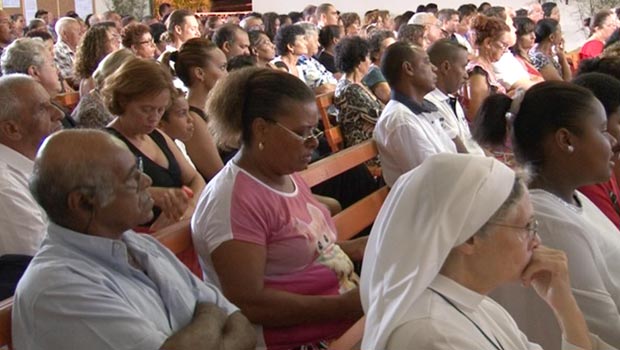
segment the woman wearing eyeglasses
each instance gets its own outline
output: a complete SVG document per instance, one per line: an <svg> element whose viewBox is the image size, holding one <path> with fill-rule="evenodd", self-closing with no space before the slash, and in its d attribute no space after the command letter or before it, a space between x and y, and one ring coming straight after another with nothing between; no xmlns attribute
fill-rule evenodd
<svg viewBox="0 0 620 350"><path fill-rule="evenodd" d="M476 34L476 44L478 48L478 55L469 61L467 68L469 75L469 79L466 85L464 86L466 99L463 104L466 108L468 120L473 121L484 99L491 94L500 93L506 93L505 89L497 79L494 72L492 64L498 61L506 51L511 44L511 38L510 29L506 23L500 19L479 15L475 20L472 27Z"/></svg>
<svg viewBox="0 0 620 350"><path fill-rule="evenodd" d="M314 198L309 188L296 173L306 168L318 143L316 127L318 116L314 93L301 80L284 72L263 68L246 68L232 73L215 87L207 103L207 108L217 140L224 143L241 141L241 149L208 184L200 199L192 221L193 240L210 280L217 281L223 292L257 327L260 342L269 349L327 349L326 341L340 336L362 313L356 278L351 260L361 258L365 244L365 239L337 243L335 229L328 210Z"/></svg>
<svg viewBox="0 0 620 350"><path fill-rule="evenodd" d="M131 50L137 57L145 59L155 59L157 51L158 51L150 31L150 28L144 24L138 23L131 24L123 28L122 37L122 45L126 48Z"/></svg>
<svg viewBox="0 0 620 350"><path fill-rule="evenodd" d="M620 260L620 233L611 221L586 197L576 190L583 186L608 181L616 159L611 148L617 141L608 131L608 122L603 104L587 89L567 82L553 81L538 84L529 89L526 93L513 122L513 145L517 161L532 168L533 176L529 188L536 219L540 222L538 231L542 242L549 247L563 251L568 259L571 287L591 332L597 334L602 340L616 348L620 348ZM563 325L556 323L548 307L527 290L515 288L499 292L498 299L515 318L520 327L529 338L539 343L546 349L558 349Z"/></svg>
<svg viewBox="0 0 620 350"><path fill-rule="evenodd" d="M508 312L487 296L493 289L511 282L520 282L535 294L537 299L549 306L545 311L563 325L563 334L556 337L563 340L562 349L612 349L590 334L583 316L571 292L566 257L562 252L540 245L534 213L523 177L493 158L459 154L442 153L431 157L412 171L402 175L392 188L374 224L364 256L360 292L366 315L362 349L400 350L405 349L455 349L542 350L523 334Z"/></svg>

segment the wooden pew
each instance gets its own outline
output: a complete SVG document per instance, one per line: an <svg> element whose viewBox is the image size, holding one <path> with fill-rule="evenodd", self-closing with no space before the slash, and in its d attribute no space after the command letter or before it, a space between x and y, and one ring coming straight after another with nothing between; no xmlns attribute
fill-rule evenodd
<svg viewBox="0 0 620 350"><path fill-rule="evenodd" d="M332 152L335 153L342 149L344 147L344 143L342 133L340 127L336 125L332 125L329 118L328 109L333 103L334 91L319 95L316 98L316 102L319 112L325 136L325 137Z"/></svg>
<svg viewBox="0 0 620 350"><path fill-rule="evenodd" d="M300 173L302 177L310 187L318 184L342 173L377 156L378 152L374 140L369 140L341 151L328 157L311 164L308 168ZM354 236L373 223L389 190L384 186L347 208L333 217L337 230L338 240L347 240Z"/></svg>
<svg viewBox="0 0 620 350"><path fill-rule="evenodd" d="M60 94L55 97L55 101L65 108L70 112L76 107L79 102L80 98L79 92L75 91L77 92L69 92L62 94Z"/></svg>
<svg viewBox="0 0 620 350"><path fill-rule="evenodd" d="M0 301L0 350L8 349L12 349L11 326L11 314L13 302L13 297L2 301Z"/></svg>

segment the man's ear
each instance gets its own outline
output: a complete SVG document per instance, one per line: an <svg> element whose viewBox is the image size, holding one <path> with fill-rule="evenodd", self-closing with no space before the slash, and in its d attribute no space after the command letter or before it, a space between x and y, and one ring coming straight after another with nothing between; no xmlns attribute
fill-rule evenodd
<svg viewBox="0 0 620 350"><path fill-rule="evenodd" d="M3 138L13 141L18 141L22 139L23 135L21 126L18 120L13 119L0 122L0 133Z"/></svg>
<svg viewBox="0 0 620 350"><path fill-rule="evenodd" d="M27 74L34 78L38 79L39 77L39 71L37 67L33 65L30 65L27 70Z"/></svg>
<svg viewBox="0 0 620 350"><path fill-rule="evenodd" d="M415 71L413 65L408 61L404 61L401 66L401 71L408 75L409 76L413 76L415 75Z"/></svg>
<svg viewBox="0 0 620 350"><path fill-rule="evenodd" d="M222 47L222 51L225 53L229 53L230 51L230 44L231 46L230 42L227 41L223 43Z"/></svg>

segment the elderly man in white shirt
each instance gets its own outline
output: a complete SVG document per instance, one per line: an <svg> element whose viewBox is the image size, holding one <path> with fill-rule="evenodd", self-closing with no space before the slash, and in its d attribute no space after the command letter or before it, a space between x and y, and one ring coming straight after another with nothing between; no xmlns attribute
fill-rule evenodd
<svg viewBox="0 0 620 350"><path fill-rule="evenodd" d="M0 139L0 228L0 255L9 254L34 255L38 249L45 232L48 221L44 212L33 198L28 188L28 179L32 172L34 158L41 143L48 135L61 128L62 113L51 102L51 98L42 85L29 76L21 74L10 74L0 78Z"/></svg>
<svg viewBox="0 0 620 350"><path fill-rule="evenodd" d="M436 73L437 77L436 88L424 97L430 101L437 107L438 111L441 115L441 123L445 131L455 144L456 148L459 153L468 153L484 155L484 151L473 139L462 107L455 95L466 81L469 77L466 68L468 61L468 53L465 47L449 39L443 39L434 43L428 50L428 54L432 63L437 69Z"/></svg>
<svg viewBox="0 0 620 350"><path fill-rule="evenodd" d="M30 187L34 196L47 213L51 222L40 250L35 256L18 285L14 301L12 321L14 348L23 350L86 349L92 350L135 349L153 350L228 349L248 350L254 348L256 341L255 332L247 319L212 284L201 282L166 248L150 236L137 234L130 229L151 218L153 201L147 190L152 180L141 171L141 160L133 155L125 145L110 135L101 131L84 129L63 131L51 136L43 145L36 158Z"/></svg>
<svg viewBox="0 0 620 350"><path fill-rule="evenodd" d="M377 144L384 178L387 185L392 186L400 175L418 166L430 155L443 152L456 153L455 145L443 129L441 125L441 118L436 107L431 102L424 100L424 96L435 89L436 69L431 63L426 53L420 48L401 42L397 42L386 49L382 62L381 69L392 90L392 97L380 116L375 127L373 136Z"/></svg>

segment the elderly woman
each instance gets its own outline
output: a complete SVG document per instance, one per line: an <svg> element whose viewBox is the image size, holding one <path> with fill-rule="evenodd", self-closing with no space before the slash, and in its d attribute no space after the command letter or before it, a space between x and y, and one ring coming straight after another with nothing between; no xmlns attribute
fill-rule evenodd
<svg viewBox="0 0 620 350"><path fill-rule="evenodd" d="M613 154L612 147L617 141L607 132L607 120L604 107L589 90L569 83L554 81L537 84L529 89L515 114L513 125L513 145L517 161L532 168L534 175L529 187L542 242L552 248L565 251L570 265L570 284L591 331L616 348L620 348L620 238L620 232L590 200L576 190L580 187L608 181L616 158ZM530 292L519 288L502 291L495 297L506 307L526 334L547 349L558 349L562 327L553 321L549 308ZM499 117L509 110L497 108L495 112Z"/></svg>
<svg viewBox="0 0 620 350"><path fill-rule="evenodd" d="M491 349L532 350L541 348L528 340L505 310L486 295L494 289L509 282L518 281L534 290L554 310L557 321L563 325L563 349L599 349L605 346L597 337L590 335L583 316L570 289L566 257L562 252L541 246L537 233L537 224L523 179L512 170L493 158L443 153L431 157L416 169L403 175L393 187L374 224L365 254L361 280L361 299L367 314L362 349Z"/></svg>
<svg viewBox="0 0 620 350"><path fill-rule="evenodd" d="M297 63L297 68L303 72L305 81L308 86L313 89L316 94L319 94L334 90L337 81L333 74L322 64L318 60L313 57L319 53L319 33L318 28L314 24L306 22L302 22L294 25L299 26L304 29L307 51L307 53L301 56Z"/></svg>
<svg viewBox="0 0 620 350"><path fill-rule="evenodd" d="M138 23L134 23L123 28L122 37L122 46L131 50L137 57L145 59L154 59L158 51L150 31L150 27L144 24Z"/></svg>
<svg viewBox="0 0 620 350"><path fill-rule="evenodd" d="M250 53L255 56L257 61L257 65L261 67L272 67L270 63L275 57L275 46L272 42L268 35L264 32L259 30L253 30L248 33L250 44Z"/></svg>
<svg viewBox="0 0 620 350"><path fill-rule="evenodd" d="M279 69L281 69L297 77L305 82L305 77L302 70L297 67L298 60L301 56L307 54L308 50L305 35L305 30L297 25L288 25L280 28L275 37L274 41L276 49L277 57L270 62Z"/></svg>
<svg viewBox="0 0 620 350"><path fill-rule="evenodd" d="M498 80L494 72L493 63L499 61L511 44L511 38L510 29L506 23L500 19L480 15L474 20L473 29L476 34L476 38L475 43L478 48L478 56L470 60L467 67L469 74L469 80L465 87L467 98L463 101L467 111L467 116L470 121L474 119L482 103L487 96L496 93L506 93L506 90Z"/></svg>
<svg viewBox="0 0 620 350"><path fill-rule="evenodd" d="M208 117L204 110L208 95L218 80L227 75L226 67L227 63L224 53L214 44L205 39L193 38L184 43L178 51L174 52L168 57L175 62L175 72L177 76L189 90L187 98L191 117L195 130L192 137L184 141L189 156L203 178L208 181L222 168L223 164L218 154L217 148L208 127Z"/></svg>
<svg viewBox="0 0 620 350"><path fill-rule="evenodd" d="M76 50L74 65L75 74L76 78L80 80L79 88L80 96L83 96L95 87L95 83L92 75L100 62L104 57L120 48L120 36L114 24L110 22L104 22L92 26L83 36Z"/></svg>
<svg viewBox="0 0 620 350"><path fill-rule="evenodd" d="M581 48L579 54L579 59L582 60L599 56L603 51L606 42L618 27L618 19L613 11L609 10L602 10L596 13L591 22L591 35Z"/></svg>
<svg viewBox="0 0 620 350"><path fill-rule="evenodd" d="M564 47L564 40L560 25L555 19L541 19L536 25L535 33L536 37L535 41L536 45L529 52L532 63L541 73L545 80L561 80L568 81L572 79L572 73L565 54Z"/></svg>
<svg viewBox="0 0 620 350"><path fill-rule="evenodd" d="M140 160L143 165L145 173L151 177L153 185L150 191L155 203L155 222L143 223L155 230L192 214L196 199L192 199L190 193L199 194L205 186L204 181L196 171L186 160L170 138L156 129L164 112L170 103L171 95L175 93L170 74L157 62L133 58L124 63L117 71L106 79L102 93L106 105L109 111L117 116L106 129L123 141ZM191 191L183 190L182 186L188 187Z"/></svg>
<svg viewBox="0 0 620 350"><path fill-rule="evenodd" d="M201 197L191 223L194 245L199 253L207 276L220 285L224 293L257 327L259 339L269 349L327 349L325 341L336 338L362 315L356 277L350 258L359 259L366 240L355 240L337 244L334 225L326 208L314 199L309 188L296 172L306 168L318 143L318 113L313 92L297 78L280 71L263 68L246 68L233 72L216 86L207 104L207 108L217 140L241 140L242 147L207 186Z"/></svg>
<svg viewBox="0 0 620 350"><path fill-rule="evenodd" d="M360 37L345 37L337 44L335 50L337 67L345 74L338 82L334 96L334 103L339 111L338 117L343 134L345 147L352 146L372 138L374 127L384 107L383 103L362 83L363 77L367 74L370 64L368 43Z"/></svg>

